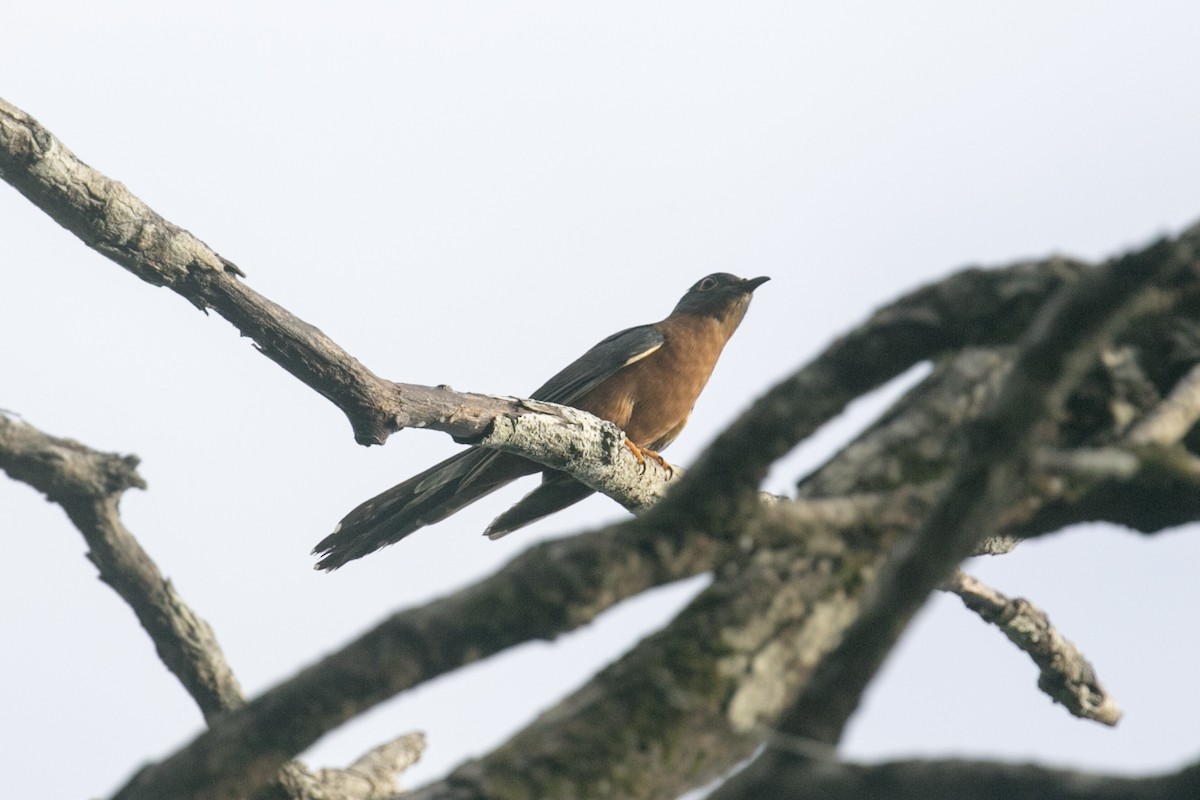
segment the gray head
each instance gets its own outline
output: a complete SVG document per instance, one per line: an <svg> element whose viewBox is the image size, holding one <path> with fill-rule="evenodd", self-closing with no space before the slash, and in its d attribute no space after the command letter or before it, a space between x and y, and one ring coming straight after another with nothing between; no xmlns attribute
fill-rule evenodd
<svg viewBox="0 0 1200 800"><path fill-rule="evenodd" d="M767 276L745 279L729 273L713 273L703 278L692 286L676 305L673 313L679 313L712 317L725 324L731 324L734 328L744 315L752 294L757 287L769 280Z"/></svg>

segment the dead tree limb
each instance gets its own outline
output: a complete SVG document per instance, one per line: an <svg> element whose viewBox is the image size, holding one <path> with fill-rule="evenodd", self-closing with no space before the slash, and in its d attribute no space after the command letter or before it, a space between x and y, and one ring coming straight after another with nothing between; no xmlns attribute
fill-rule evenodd
<svg viewBox="0 0 1200 800"><path fill-rule="evenodd" d="M755 746L797 695L810 698L831 681L813 677L813 666L837 643L871 591L898 599L899 616L867 618L883 633L843 668L852 679L824 716L812 716L817 741L832 741L889 638L971 537L952 537L949 550L876 588L878 572L895 543L921 527L964 532L967 526L941 524L968 514L977 494L1014 457L1040 477L1026 439L1065 365L1062 341L1019 351L998 399L978 404L989 413L958 413L943 455L899 463L900 481L867 486L860 475L824 497L817 488L833 477L835 459L801 488L804 503L763 506L754 494L768 466L854 399L923 360L948 361L979 347L1002 360L1048 299L1063 286L1085 293L1113 269L1096 270L1068 259L1052 258L999 270L968 270L901 298L831 345L821 356L756 402L649 513L579 549L544 573L552 588L516 589L486 610L504 620L530 602L543 604L534 625L509 631L461 628L481 594L467 593L413 612L218 721L208 733L167 760L140 773L120 797L241 796L270 783L277 768L331 725L476 653L429 627L413 638L413 621L441 619L494 650L578 623L616 597L674 576L712 569L714 583L666 630L644 642L496 752L422 791L425 797L524 797L601 796L623 786L630 797L667 797L720 773ZM0 101L0 174L86 243L151 283L168 286L198 306L224 315L267 355L343 409L361 443L379 443L401 427L430 427L472 443L513 449L639 508L657 499L661 487L636 500L625 488L597 486L619 470L594 465L614 449L615 433L596 424L593 450L577 463L540 428L521 440L525 418L574 430L571 413L518 401L382 381L313 327L245 287L239 269L76 158L30 117ZM1068 419L1050 439L1078 465L1086 450L1115 443L1148 406L1144 396L1161 392L1197 360L1185 347L1182 356L1161 369L1108 370L1067 402ZM1019 494L976 530L1018 537L1048 530L1051 522L1117 511L1084 502L1091 495L1051 490L1014 480L999 483ZM1127 257L1144 265L1193 262L1200 227ZM1011 417L1001 414L1014 393L1039 406ZM1158 315L1166 318L1180 285L1161 285ZM282 702L305 686L318 690L305 706ZM936 516L929 509L957 471L956 483ZM333 675L347 684L340 694L319 691ZM1187 313L1167 320L1188 339ZM956 467L962 443L973 444L966 467ZM819 524L802 520L817 508L832 512ZM544 568L545 550L519 569ZM906 399L919 406L926 383ZM1190 508L1160 526L1198 514ZM1112 297L1093 295L1100 312ZM798 742L814 730L789 731ZM1188 412L1171 430L1187 429ZM282 724L301 719L296 732ZM630 570L612 569L627 558Z"/></svg>
<svg viewBox="0 0 1200 800"><path fill-rule="evenodd" d="M1142 777L1088 773L1030 765L958 760L934 761L913 760L869 765L788 758L780 751L763 756L773 762L769 767L773 778L768 795L757 793L761 787L740 787L729 783L710 797L721 800L811 800L960 800L965 797L1052 800L1188 800L1200 794L1200 766L1192 765L1176 772Z"/></svg>
<svg viewBox="0 0 1200 800"><path fill-rule="evenodd" d="M1052 624L1047 614L1024 598L1010 598L959 570L944 588L958 596L966 606L986 621L1000 629L1015 645L1028 654L1039 668L1038 687L1075 716L1114 726L1121 719L1121 712L1115 701L1099 681L1091 664L1073 643L1066 639Z"/></svg>
<svg viewBox="0 0 1200 800"><path fill-rule="evenodd" d="M178 678L208 720L243 704L244 696L208 624L191 610L122 522L119 513L120 497L128 488L146 488L136 469L138 458L99 452L72 440L49 436L28 425L0 415L0 467L13 479L29 484L64 509L89 545L88 557L99 571L100 577L128 604L151 639L163 663Z"/></svg>
<svg viewBox="0 0 1200 800"><path fill-rule="evenodd" d="M1066 394L1090 367L1115 318L1150 291L1153 283L1184 283L1194 290L1200 263L1190 242L1162 242L1114 261L1086 275L1060 293L1034 320L1017 353L1013 368L998 395L976 422L950 486L915 535L890 558L869 600L836 647L826 655L793 704L781 716L776 728L785 738L836 747L847 722L886 655L927 596L959 562L973 553L981 540L996 529L1003 506L1024 489L1024 476L1036 441L1047 434L1048 411L1064 403ZM807 755L788 753L758 760L728 782L715 796L760 793L773 784L780 757L810 760Z"/></svg>

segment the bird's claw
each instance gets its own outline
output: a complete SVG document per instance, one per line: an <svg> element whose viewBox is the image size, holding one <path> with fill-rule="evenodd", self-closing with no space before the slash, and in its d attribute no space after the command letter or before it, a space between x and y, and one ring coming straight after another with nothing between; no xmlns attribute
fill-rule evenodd
<svg viewBox="0 0 1200 800"><path fill-rule="evenodd" d="M661 467L667 471L669 476L673 475L673 468L659 453L649 449L640 447L631 440L626 437L625 442L626 447L632 452L639 464L639 473L644 475L646 468L646 459L654 460Z"/></svg>

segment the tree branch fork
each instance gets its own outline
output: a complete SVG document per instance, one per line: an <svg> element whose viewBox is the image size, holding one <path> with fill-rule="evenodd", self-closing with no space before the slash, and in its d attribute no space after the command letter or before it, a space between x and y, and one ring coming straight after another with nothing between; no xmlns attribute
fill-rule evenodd
<svg viewBox="0 0 1200 800"><path fill-rule="evenodd" d="M350 769L363 780L309 773L286 761L316 736L384 698L464 663L468 655L449 652L444 664L418 663L423 641L443 630L455 631L473 658L532 637L549 637L580 623L622 597L689 574L716 570L716 595L734 585L721 568L793 552L796 543L832 530L865 532L919 526L895 492L861 492L833 498L764 502L752 490L769 463L836 414L846 402L918 361L959 347L1003 341L1006 326L1022 325L1046 299L1088 270L1060 259L989 273L969 271L900 299L761 399L707 451L687 478L633 458L618 427L580 411L538 402L381 380L316 328L245 286L241 270L79 159L30 116L0 99L0 175L85 243L152 284L170 287L199 308L215 310L253 340L260 351L337 405L347 415L359 443L378 444L406 426L436 429L466 443L513 452L572 475L634 511L653 510L638 522L535 547L494 576L445 600L398 614L333 656L247 705L207 625L191 611L120 522L116 501L125 489L142 486L134 458L104 455L0 416L0 467L61 503L86 538L101 576L133 607L168 665L202 708L213 729L172 758L139 774L118 797L163 797L164 786L188 786L193 797L241 796L268 782L287 797L386 797L396 790L381 774L391 774L419 755L420 741L408 736L382 746ZM1077 487L1097 477L1130 482L1168 461L1193 484L1198 460L1179 444L1200 417L1200 371L1197 366L1116 445L1038 450L1032 461L1043 475L1071 475L1032 505L1088 494ZM985 619L998 625L1039 664L1041 688L1079 715L1112 725L1121 714L1078 651L1028 601L1012 600L959 572L947 586ZM384 689L361 696L326 695L346 664L360 665L369 652L378 656ZM953 297L998 290L994 326L980 325ZM859 563L851 587L873 583L879 550L855 554L841 545L823 556ZM263 720L276 720L285 701L304 730L289 739L264 738ZM1200 227L1181 235L1167 255L1153 245L1138 256L1179 261L1193 258ZM471 627L483 607L498 615L513 614L512 629L502 637ZM824 741L808 728L788 729L784 697L762 710L766 718L784 716L781 738ZM697 527L696 506L727 509L718 528ZM576 593L533 597L520 587L560 585ZM452 796L468 783L450 781L428 796ZM827 686L818 681L803 688L801 702L810 702ZM519 616L539 606L547 615L528 625ZM655 642L631 652L629 659L652 657ZM515 593L520 602L509 607L495 599ZM827 650L841 632L824 628ZM1037 368L1025 367L1016 378L1037 377ZM843 598L857 609L856 587ZM915 505L929 510L929 495ZM212 757L232 753L227 763Z"/></svg>

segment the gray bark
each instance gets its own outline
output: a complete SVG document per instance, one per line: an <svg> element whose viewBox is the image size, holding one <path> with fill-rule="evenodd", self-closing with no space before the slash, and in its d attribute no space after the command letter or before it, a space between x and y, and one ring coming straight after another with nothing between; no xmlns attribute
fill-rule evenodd
<svg viewBox="0 0 1200 800"><path fill-rule="evenodd" d="M420 744L409 737L384 745L346 774L309 773L289 760L334 727L408 688L524 641L553 638L649 587L708 571L714 580L678 617L495 751L416 793L422 798L670 798L723 774L765 743L764 754L720 790L721 796L947 796L953 786L973 787L973 796L1192 796L1196 771L1132 780L958 761L858 767L832 760L840 732L883 656L921 602L971 552L999 553L1078 521L1111 520L1150 534L1200 518L1198 400L1200 226L1098 267L1058 257L987 270L969 269L911 293L880 310L754 403L683 475L639 467L611 425L556 406L382 380L315 328L248 288L242 271L79 159L25 113L0 101L0 174L87 244L129 270L227 318L268 356L345 412L360 443L380 443L402 427L427 427L479 445L508 449L570 473L641 514L625 524L531 548L492 577L435 603L397 613L322 661L245 703L206 626L190 613L120 523L116 506L122 490L139 485L133 464L0 420L0 467L61 503L88 539L97 567L139 614L167 662L205 711L211 727L172 756L137 773L116 798L383 797L396 791L384 777L415 757ZM1037 641L1013 639L1040 663L1042 688L1082 717L1112 725L1117 707L1087 663L1036 609L961 577L949 585L989 622L1038 630ZM858 439L800 482L793 499L763 497L757 490L769 466L854 400L925 360L935 369ZM122 567L108 551L133 559Z"/></svg>

